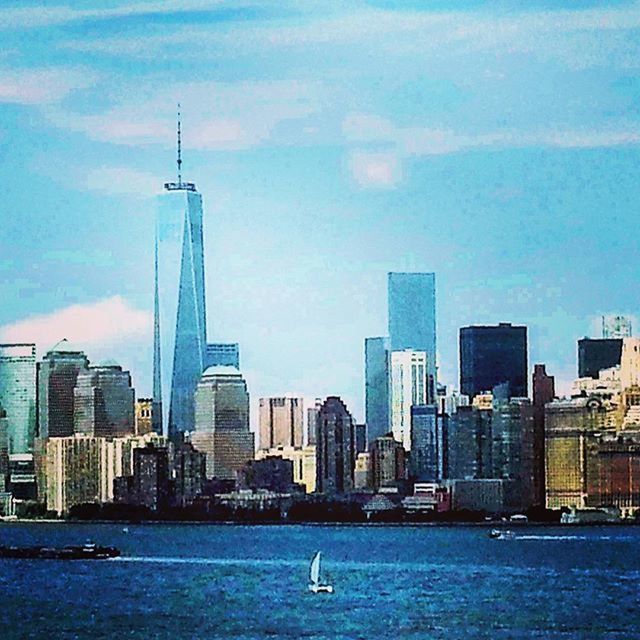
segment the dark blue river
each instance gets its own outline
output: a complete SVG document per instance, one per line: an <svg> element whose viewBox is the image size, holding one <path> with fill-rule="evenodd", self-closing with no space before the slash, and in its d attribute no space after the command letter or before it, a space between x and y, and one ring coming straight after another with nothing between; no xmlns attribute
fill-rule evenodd
<svg viewBox="0 0 640 640"><path fill-rule="evenodd" d="M640 527L593 527L585 528L517 527L514 540L490 540L484 527L128 525L14 524L0 525L0 544L49 545L79 544L88 541L119 546L124 557L106 561L0 560L0 639L21 638L247 638L448 638L640 639ZM309 560L318 548L323 551L323 572L336 589L334 595L307 592Z"/></svg>

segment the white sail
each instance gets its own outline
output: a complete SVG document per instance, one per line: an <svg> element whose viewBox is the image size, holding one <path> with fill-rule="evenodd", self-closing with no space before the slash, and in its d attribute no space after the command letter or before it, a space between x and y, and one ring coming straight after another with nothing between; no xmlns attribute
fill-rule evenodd
<svg viewBox="0 0 640 640"><path fill-rule="evenodd" d="M319 550L314 557L311 563L310 570L310 582L314 584L319 584L320 570L320 558L321 554Z"/></svg>

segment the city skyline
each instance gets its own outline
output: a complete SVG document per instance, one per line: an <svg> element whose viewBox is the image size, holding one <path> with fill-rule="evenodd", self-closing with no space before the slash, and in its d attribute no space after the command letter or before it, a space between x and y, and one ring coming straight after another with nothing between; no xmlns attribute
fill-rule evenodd
<svg viewBox="0 0 640 640"><path fill-rule="evenodd" d="M37 342L40 356L65 336L96 361L112 356L132 373L138 396L151 396L151 362L154 193L160 190L174 159L174 105L181 99L185 116L185 176L198 183L205 198L206 289L220 304L209 324L210 335L243 345L243 369L253 399L292 392L310 398L340 394L357 420L363 415L363 338L385 335L386 273L394 271L436 272L438 281L437 318L441 381L457 386L457 330L465 325L510 322L529 327L530 363L545 362L562 394L576 373L576 339L596 336L601 313L634 314L639 285L633 269L632 211L640 189L633 173L638 146L633 38L623 52L616 43L640 25L640 12L634 3L553 12L541 5L501 13L468 2L462 10L440 3L438 11L395 9L382 3L315 10L265 4L263 10L199 11L193 1L170 10L114 3L113 8L43 12L28 2L1 10L2 32L16 62L0 64L0 110L3 116L2 144L13 151L0 159L10 180L3 204L1 342ZM190 48L194 33L211 37L196 59ZM397 37L406 33L419 39L423 62L415 67L415 45ZM326 361L327 345L342 357ZM318 61L318 48L336 53ZM171 61L153 61L171 49ZM620 285L611 288L611 269ZM299 59L292 66L291 46Z"/></svg>

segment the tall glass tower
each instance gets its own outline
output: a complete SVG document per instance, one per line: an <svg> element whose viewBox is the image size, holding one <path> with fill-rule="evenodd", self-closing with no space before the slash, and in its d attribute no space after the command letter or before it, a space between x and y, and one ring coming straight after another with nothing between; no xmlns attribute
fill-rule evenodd
<svg viewBox="0 0 640 640"><path fill-rule="evenodd" d="M154 430L174 438L183 432L194 430L194 393L204 367L206 348L206 315L205 306L202 197L197 191L194 183L182 181L180 123L178 118L178 181L165 183L157 211L155 238L154 352L153 391L153 412Z"/></svg>
<svg viewBox="0 0 640 640"><path fill-rule="evenodd" d="M402 351L409 349L426 352L427 357L427 405L435 402L436 381L436 324L435 273L388 273L388 314L390 345L391 351Z"/></svg>
<svg viewBox="0 0 640 640"><path fill-rule="evenodd" d="M36 349L35 344L0 344L0 408L5 409L8 422L8 442L10 454L22 454L32 452L33 448L36 426Z"/></svg>

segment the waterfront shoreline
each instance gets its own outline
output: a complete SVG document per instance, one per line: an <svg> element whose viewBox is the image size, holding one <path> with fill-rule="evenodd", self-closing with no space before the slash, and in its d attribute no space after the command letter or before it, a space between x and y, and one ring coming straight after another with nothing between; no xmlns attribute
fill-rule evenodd
<svg viewBox="0 0 640 640"><path fill-rule="evenodd" d="M640 521L566 523L533 521L525 522L492 521L482 522L368 522L343 522L291 521L287 520L259 521L226 520L222 521L208 520L99 520L45 519L19 519L9 521L0 521L0 525L49 524L74 525L120 525L124 526L135 525L175 525L192 526L196 525L211 526L262 526L266 527L281 526L344 527L411 527L444 528L473 527L478 528L522 529L529 527L548 527L568 529L579 528L634 526L640 525Z"/></svg>

